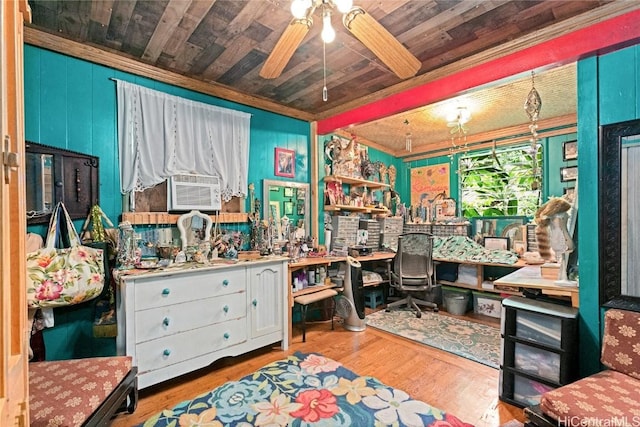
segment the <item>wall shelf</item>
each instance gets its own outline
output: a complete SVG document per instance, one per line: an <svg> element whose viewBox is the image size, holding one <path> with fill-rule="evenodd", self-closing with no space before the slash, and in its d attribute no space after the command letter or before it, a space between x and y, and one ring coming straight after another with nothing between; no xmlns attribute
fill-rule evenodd
<svg viewBox="0 0 640 427"><path fill-rule="evenodd" d="M122 212L122 221L127 221L133 225L175 225L178 218L183 214L171 214L163 212ZM248 213L236 213L224 212L217 215L219 223L243 223L248 222ZM216 215L209 215L214 223L216 220Z"/></svg>
<svg viewBox="0 0 640 427"><path fill-rule="evenodd" d="M373 214L383 214L389 213L389 210L385 208L379 208L360 206L362 207L347 205L325 205L324 208L325 211L331 211L335 212L342 211L346 211L359 212Z"/></svg>
<svg viewBox="0 0 640 427"><path fill-rule="evenodd" d="M324 182L339 182L345 184L360 186L365 186L370 189L378 189L380 188L385 189L391 186L382 182L370 181L362 179L338 175L329 175L324 177Z"/></svg>

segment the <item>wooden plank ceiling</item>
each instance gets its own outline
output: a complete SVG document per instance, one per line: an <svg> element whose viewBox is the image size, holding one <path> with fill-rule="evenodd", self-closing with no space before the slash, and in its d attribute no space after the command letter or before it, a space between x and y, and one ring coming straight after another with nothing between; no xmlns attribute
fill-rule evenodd
<svg viewBox="0 0 640 427"><path fill-rule="evenodd" d="M326 45L326 84L329 96L326 102L321 98L324 83L323 46L320 36L322 18L315 13L313 26L277 79L265 79L259 76L260 69L291 19L290 0L30 0L34 21L26 33L26 41L52 48L66 44L51 42L51 35L147 66L152 66L213 88L211 93L237 93L236 101L310 120L322 119L421 84L439 70L454 66L490 50L536 34L545 29L566 26L565 31L639 7L635 2L544 0L503 1L495 0L354 0L403 44L423 64L416 76L402 81L343 26L336 11L332 20L337 36L334 42ZM444 134L426 136L415 143L415 148L426 152L428 143L443 140L448 133L446 123L418 119L417 112L408 112L402 116L362 127L362 136L395 153L404 147L404 136L408 131L417 138L423 128L442 126ZM520 93L528 83L519 83L517 95L511 91L506 97L520 110L526 93ZM482 118L484 131L492 127L489 123L496 120L496 126L509 126L517 123L497 119L487 113ZM564 77L553 76L550 81L575 78L575 68L567 67ZM572 92L557 94L560 99L575 98L575 84ZM556 114L576 113L574 103ZM81 50L68 48L66 53L82 56ZM498 95L484 97L493 102ZM357 127L348 131L357 134Z"/></svg>

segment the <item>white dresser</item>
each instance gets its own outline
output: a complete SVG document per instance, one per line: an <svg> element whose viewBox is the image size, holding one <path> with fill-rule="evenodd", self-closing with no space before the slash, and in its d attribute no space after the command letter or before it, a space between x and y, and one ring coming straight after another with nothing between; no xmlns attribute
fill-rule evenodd
<svg viewBox="0 0 640 427"><path fill-rule="evenodd" d="M283 349L288 348L287 258L278 257L231 264L220 264L148 272L141 274L120 274L119 282L120 290L117 294L117 309L118 329L117 346L118 354L132 355L134 365L138 366L138 385L140 389L206 366L223 357L234 356L280 341Z"/></svg>

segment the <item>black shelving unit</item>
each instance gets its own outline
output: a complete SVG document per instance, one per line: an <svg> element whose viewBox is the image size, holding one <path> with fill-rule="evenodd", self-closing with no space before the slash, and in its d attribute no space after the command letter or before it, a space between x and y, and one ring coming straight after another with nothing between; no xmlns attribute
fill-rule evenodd
<svg viewBox="0 0 640 427"><path fill-rule="evenodd" d="M536 300L513 296L503 300L501 329L502 343L502 360L500 368L500 399L511 404L522 407L538 404L541 395L545 392L577 380L578 370L577 356L578 352L578 309Z"/></svg>

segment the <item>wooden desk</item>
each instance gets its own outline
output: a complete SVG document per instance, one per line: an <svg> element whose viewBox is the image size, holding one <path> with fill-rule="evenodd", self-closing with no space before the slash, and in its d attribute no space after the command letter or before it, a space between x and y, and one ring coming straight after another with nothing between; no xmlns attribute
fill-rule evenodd
<svg viewBox="0 0 640 427"><path fill-rule="evenodd" d="M485 276L484 271L484 267L494 267L518 269L527 265L524 261L520 260L512 264L493 263L487 262L448 259L444 258L434 258L435 263L448 263L462 265L469 265L474 267L476 272L476 282L472 284L466 282L450 281L437 277L437 281L439 284L446 285L473 290L480 291L500 293L511 293L519 295L521 294L518 292L504 291L484 288L483 284ZM495 280L493 284L497 284Z"/></svg>
<svg viewBox="0 0 640 427"><path fill-rule="evenodd" d="M301 258L295 262L289 262L288 267L288 296L289 306L293 308L294 302L294 297L297 296L317 292L337 286L332 283L311 286L300 291L292 292L292 273L305 268L317 266L328 266L335 262L345 262L348 257L311 257ZM395 252L375 252L370 255L360 256L355 259L361 262L381 261L391 259L395 256ZM291 310L289 310L289 342L291 342L292 334L292 325Z"/></svg>
<svg viewBox="0 0 640 427"><path fill-rule="evenodd" d="M494 284L541 290L543 294L553 296L567 296L571 298L571 303L573 307L579 307L579 290L578 286L560 286L555 284L554 280L544 279L541 274L540 266L526 266L518 270L494 281Z"/></svg>

